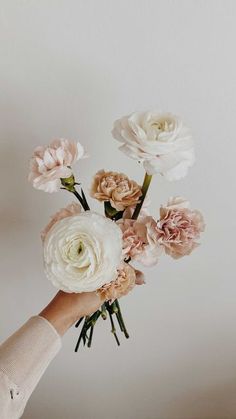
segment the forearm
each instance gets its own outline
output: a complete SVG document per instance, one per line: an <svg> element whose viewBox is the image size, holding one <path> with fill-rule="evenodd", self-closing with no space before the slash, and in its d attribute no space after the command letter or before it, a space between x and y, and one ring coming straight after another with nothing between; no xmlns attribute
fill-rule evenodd
<svg viewBox="0 0 236 419"><path fill-rule="evenodd" d="M25 406L30 396L44 372L61 347L61 339L54 327L45 319L36 315L30 319L0 346L0 404L1 418L6 419L18 419L23 412Z"/></svg>
<svg viewBox="0 0 236 419"><path fill-rule="evenodd" d="M60 336L63 336L68 329L75 323L76 319L82 317L78 309L78 317L75 317L73 306L73 294L67 294L61 291L59 291L53 299L39 314L42 317L49 321L56 330Z"/></svg>
<svg viewBox="0 0 236 419"><path fill-rule="evenodd" d="M69 294L59 291L50 303L40 312L39 316L32 317L17 331L0 346L0 405L1 419L18 419L23 412L25 406L30 396L44 372L61 347L61 336L80 318L97 310L102 303L101 299L95 293Z"/></svg>

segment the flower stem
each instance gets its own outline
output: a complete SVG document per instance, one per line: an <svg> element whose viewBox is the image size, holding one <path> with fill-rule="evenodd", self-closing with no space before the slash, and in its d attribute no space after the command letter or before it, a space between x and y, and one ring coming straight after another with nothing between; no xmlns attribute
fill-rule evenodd
<svg viewBox="0 0 236 419"><path fill-rule="evenodd" d="M90 327L95 325L96 321L97 321L101 314L101 312L102 311L98 310L88 319L87 324L86 333L87 331Z"/></svg>
<svg viewBox="0 0 236 419"><path fill-rule="evenodd" d="M91 347L93 334L94 329L94 325L92 325L90 331L88 343L87 347L88 345L89 349Z"/></svg>
<svg viewBox="0 0 236 419"><path fill-rule="evenodd" d="M116 304L116 299L111 305L112 314L113 313L118 313L119 310Z"/></svg>
<svg viewBox="0 0 236 419"><path fill-rule="evenodd" d="M104 321L105 320L107 319L107 315L105 303L101 306L101 315Z"/></svg>
<svg viewBox="0 0 236 419"><path fill-rule="evenodd" d="M82 322L84 317L81 317L77 322L75 325L76 328L78 328L81 323Z"/></svg>
<svg viewBox="0 0 236 419"><path fill-rule="evenodd" d="M75 348L75 352L77 352L80 345L81 341L90 348L92 344L92 341L94 330L95 325L100 316L105 320L107 317L107 311L110 319L111 327L111 332L114 336L118 346L121 346L117 335L113 317L114 313L117 319L121 332L123 332L126 338L130 338L126 328L123 318L118 300L117 299L111 304L107 301L101 306L100 310L98 310L90 316L83 317L77 322L75 326L78 327L81 323L84 318L84 322L79 337L78 341Z"/></svg>
<svg viewBox="0 0 236 419"><path fill-rule="evenodd" d="M81 196L78 192L75 187L75 185L79 185L80 184L76 182L73 174L68 178L61 178L61 183L63 187L60 189L64 189L74 194L79 201L85 211L90 210L87 200L82 188L81 189Z"/></svg>
<svg viewBox="0 0 236 419"><path fill-rule="evenodd" d="M85 211L88 210L90 210L90 208L88 204L87 200L82 188L81 189L81 193L84 204L84 207Z"/></svg>
<svg viewBox="0 0 236 419"><path fill-rule="evenodd" d="M84 322L78 341L75 348L75 352L77 352L81 342L82 339L85 346L86 343L86 339L88 339L88 347L90 347L92 342L93 332L94 327L97 321L101 314L101 312L102 311L98 310L91 316L86 316ZM78 327L82 320L81 318L76 324L75 326ZM90 333L88 338L87 336L87 332L90 328Z"/></svg>
<svg viewBox="0 0 236 419"><path fill-rule="evenodd" d="M145 175L142 187L142 196L140 201L137 205L133 214L132 219L135 220L138 218L140 212L144 201L148 190L152 179L152 175L148 175L146 172Z"/></svg>
<svg viewBox="0 0 236 419"><path fill-rule="evenodd" d="M85 211L87 210L86 207L82 198L75 188L74 189L72 192L76 197L79 201Z"/></svg>
<svg viewBox="0 0 236 419"><path fill-rule="evenodd" d="M116 333L116 330L112 316L112 313L110 309L108 311L110 319L112 330L111 328L111 332L114 336L118 346L120 346L120 343Z"/></svg>
<svg viewBox="0 0 236 419"><path fill-rule="evenodd" d="M122 330L124 333L126 338L128 339L129 337L129 335L124 322L120 307L118 300L119 299L115 300L116 305L118 309L118 311L117 315L119 318L119 320L118 320L120 327L124 330Z"/></svg>
<svg viewBox="0 0 236 419"><path fill-rule="evenodd" d="M124 332L124 327L119 315L118 311L116 314L115 312L117 320L118 321L121 332Z"/></svg>
<svg viewBox="0 0 236 419"><path fill-rule="evenodd" d="M83 340L85 345L86 341L86 337L87 325L88 316L86 316L84 322L80 335L75 348L75 352L77 352L80 345L82 338Z"/></svg>

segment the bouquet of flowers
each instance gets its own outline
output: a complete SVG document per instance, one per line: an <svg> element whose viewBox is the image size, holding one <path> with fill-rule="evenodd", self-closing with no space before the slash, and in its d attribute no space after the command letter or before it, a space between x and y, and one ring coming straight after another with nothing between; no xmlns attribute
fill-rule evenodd
<svg viewBox="0 0 236 419"><path fill-rule="evenodd" d="M170 181L180 179L186 175L189 167L194 163L193 139L190 131L179 118L172 114L153 111L136 112L115 121L112 133L113 137L121 143L120 150L133 159L142 164L145 170L144 180L142 186L123 173L101 170L94 175L89 196L103 203L104 207L104 216L92 211L81 184L81 179L77 182L72 167L74 163L87 156L82 145L78 142L62 139L53 140L49 146L41 146L36 148L30 161L29 180L35 188L50 193L56 192L61 189L70 192L78 199L55 214L41 234L43 245L44 264L46 276L57 288L69 293L96 292L101 298L101 308L91 315L79 320L76 327L83 323L75 351L77 351L81 342L89 347L91 346L94 328L99 318L110 319L112 332L118 345L120 344L116 329L116 323L125 337L129 337L120 308L119 299L133 290L136 285L145 284L144 274L134 264L138 263L147 267L157 264L161 255L166 254L175 259L188 255L198 246L197 240L204 229L204 221L200 212L191 208L187 200L179 196L170 198L166 204L161 206L159 215L153 217L149 214L147 193L154 174L160 174Z"/></svg>

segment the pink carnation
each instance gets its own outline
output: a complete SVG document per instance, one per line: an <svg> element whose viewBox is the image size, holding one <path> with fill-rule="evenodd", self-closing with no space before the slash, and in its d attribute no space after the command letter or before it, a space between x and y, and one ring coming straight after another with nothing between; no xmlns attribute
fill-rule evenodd
<svg viewBox="0 0 236 419"><path fill-rule="evenodd" d="M80 204L73 202L70 204L65 208L60 209L60 210L51 217L51 220L41 233L41 238L44 243L44 241L46 236L49 231L53 226L56 222L64 218L76 215L80 213L81 212L81 208Z"/></svg>
<svg viewBox="0 0 236 419"><path fill-rule="evenodd" d="M60 178L69 178L72 174L71 165L77 160L86 157L82 145L79 143L65 139L56 139L48 146L40 146L36 148L30 162L30 170L28 178L29 180L35 188L49 193L59 191L61 184Z"/></svg>
<svg viewBox="0 0 236 419"><path fill-rule="evenodd" d="M139 270L135 269L136 276L136 280L135 281L136 285L141 285L145 284L145 276L143 272Z"/></svg>
<svg viewBox="0 0 236 419"><path fill-rule="evenodd" d="M170 199L165 207L161 207L160 212L160 219L157 224L157 228L160 244L164 246L165 252L176 259L189 254L199 245L196 241L199 237L201 232L203 232L205 227L203 216L198 210L193 210L189 208L189 202L180 197Z"/></svg>
<svg viewBox="0 0 236 419"><path fill-rule="evenodd" d="M123 235L123 253L126 258L130 258L138 261L146 266L151 266L157 263L160 255L162 252L162 248L158 241L158 237L155 220L151 216L147 216L140 219L141 220L124 219L117 221L122 231Z"/></svg>

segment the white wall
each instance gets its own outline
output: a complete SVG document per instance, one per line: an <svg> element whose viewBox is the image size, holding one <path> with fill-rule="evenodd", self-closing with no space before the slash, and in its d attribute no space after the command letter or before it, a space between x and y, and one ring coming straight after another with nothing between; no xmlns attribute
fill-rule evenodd
<svg viewBox="0 0 236 419"><path fill-rule="evenodd" d="M4 339L31 315L38 312L55 292L43 274L39 233L51 214L71 198L64 193L52 196L33 190L26 180L28 159L34 147L57 136L80 139L92 157L80 164L79 176L87 188L95 171L101 168L121 170L141 182L142 174L137 165L119 152L110 132L114 119L131 111L155 107L180 114L192 128L196 139L197 162L186 179L171 184L156 176L151 189L153 214L157 214L159 206L171 195L180 194L190 198L192 205L204 211L207 228L200 248L190 257L177 262L163 257L158 267L146 271L149 281L121 302L131 335L130 341L122 341L122 346L118 349L109 333L109 325L101 322L95 333L93 349L73 353L76 334L73 328L64 339L63 349L48 370L31 399L23 419L183 419L232 419L236 417L236 336L235 229L236 81L235 36L236 3L232 0L135 0L69 0L2 0L0 5L1 49L0 85L1 153L0 157L1 241L1 274L0 338Z"/></svg>

